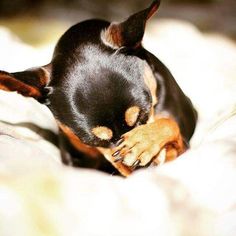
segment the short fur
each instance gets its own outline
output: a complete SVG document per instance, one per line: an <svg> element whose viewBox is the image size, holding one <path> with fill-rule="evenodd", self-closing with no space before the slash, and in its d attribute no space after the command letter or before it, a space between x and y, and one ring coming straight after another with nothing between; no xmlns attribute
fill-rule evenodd
<svg viewBox="0 0 236 236"><path fill-rule="evenodd" d="M12 74L5 72L0 72L0 89L11 91L17 91L23 95L33 97L48 106L60 126L63 134L65 127L85 145L92 147L114 148L122 136L136 127L148 123L153 108L155 117L161 116L164 112L179 125L180 130L184 143L188 143L195 129L197 114L191 102L182 91L165 65L153 55L142 47L141 42L144 34L146 22L158 8L160 1L153 1L150 7L129 17L126 21L119 23L112 23L102 20L87 20L72 26L60 39L56 46L51 63L46 66ZM157 90L154 98L144 79L145 69L148 65L156 80ZM125 122L124 115L128 108L136 106L140 109L137 121L132 127ZM89 160L89 153L82 153L76 149L80 154L64 159L64 162L85 167L86 163L76 160ZM97 126L108 127L112 132L112 138L108 140L99 139L92 131ZM153 99L157 99L157 104L153 107L152 103ZM66 135L68 140L73 135ZM100 159L102 155L98 155Z"/></svg>

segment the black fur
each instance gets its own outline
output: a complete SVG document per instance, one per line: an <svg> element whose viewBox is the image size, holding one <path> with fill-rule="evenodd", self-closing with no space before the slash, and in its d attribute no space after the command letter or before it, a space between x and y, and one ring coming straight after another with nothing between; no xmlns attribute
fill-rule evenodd
<svg viewBox="0 0 236 236"><path fill-rule="evenodd" d="M197 114L190 100L182 91L167 68L153 55L142 47L141 42L144 34L146 22L158 8L161 0L156 0L146 9L131 16L125 21L118 24L113 24L103 20L88 20L74 25L61 37L56 46L51 63L46 66L12 74L0 71L0 81L4 90L7 86L8 91L17 91L25 96L32 96L40 102L48 106L54 116L63 126L67 126L84 144L95 147L113 147L123 134L137 126L147 122L152 106L152 98L151 93L144 80L145 69L149 66L157 82L157 94L158 102L155 108L155 114L168 113L179 125L186 147L193 134L197 119ZM66 143L69 149L62 148L65 163L77 166L92 167L96 166L100 169L109 169L111 165L101 165L96 161L86 157L86 153L75 152L74 148L68 144L68 139L64 138L60 142L64 147ZM126 110L133 106L138 106L141 110L137 121L132 128L126 124L124 116ZM92 133L92 129L98 126L104 126L110 128L113 133L112 139L108 141L99 139ZM112 37L105 41L102 34L106 30ZM75 158L70 159L68 149ZM98 157L101 161L106 159ZM17 80L21 82L17 86Z"/></svg>
<svg viewBox="0 0 236 236"><path fill-rule="evenodd" d="M76 135L85 143L91 146L99 146L108 147L111 143L115 143L119 139L121 135L131 129L126 124L124 120L124 113L130 107L136 105L143 108L139 118L139 124L144 123L147 121L151 106L151 95L143 80L144 62L128 51L117 51L110 48L101 43L100 35L102 30L106 28L109 24L108 22L99 20L90 20L81 23L74 26L62 36L56 48L52 62L52 76L50 86L54 87L53 93L49 96L50 102L49 107L58 120L71 128ZM103 141L95 137L91 132L92 127L105 126L113 129L113 139L110 141Z"/></svg>
<svg viewBox="0 0 236 236"><path fill-rule="evenodd" d="M131 129L126 124L124 120L124 113L130 107L136 105L143 108L137 124L143 124L147 121L151 106L151 94L144 82L143 77L144 68L146 62L150 65L158 84L157 96L159 101L155 109L156 113L162 112L164 110L170 114L179 124L184 138L188 142L194 131L196 120L196 113L190 101L184 94L175 81L173 77L166 67L155 57L140 46L138 49L124 48L118 51L107 46L101 42L101 32L111 23L101 20L88 20L71 27L61 38L57 44L52 62L52 74L49 86L53 87L53 92L49 97L50 103L49 107L56 118L62 123L70 127L77 136L85 143L91 146L100 146L107 147L116 142L120 137L124 133ZM102 141L95 137L91 132L92 127L105 126L110 128L114 133L112 141Z"/></svg>

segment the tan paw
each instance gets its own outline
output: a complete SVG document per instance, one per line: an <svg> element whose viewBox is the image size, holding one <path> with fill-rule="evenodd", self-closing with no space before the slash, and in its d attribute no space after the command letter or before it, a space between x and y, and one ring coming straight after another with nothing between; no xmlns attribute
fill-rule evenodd
<svg viewBox="0 0 236 236"><path fill-rule="evenodd" d="M138 166L145 166L151 162L160 152L164 147L171 143L175 144L179 153L182 148L182 140L180 134L179 129L176 123L172 121L170 123L169 119L160 119L154 123L143 125L138 127L123 135L123 136L118 146L114 151L113 156L115 158L115 162L121 162L127 166L134 168Z"/></svg>

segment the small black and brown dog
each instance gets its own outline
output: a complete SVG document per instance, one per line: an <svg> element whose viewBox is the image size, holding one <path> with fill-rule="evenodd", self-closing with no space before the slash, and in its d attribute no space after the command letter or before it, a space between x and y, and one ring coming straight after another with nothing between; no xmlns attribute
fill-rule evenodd
<svg viewBox="0 0 236 236"><path fill-rule="evenodd" d="M8 91L16 91L24 96L34 98L48 107L54 116L65 138L60 143L72 146L69 149L62 148L63 161L74 166L86 166L101 169L106 159L122 174L126 176L132 172L135 168L148 165L159 160L160 156L167 160L175 158L185 150L195 128L197 116L192 104L182 91L167 68L153 55L142 47L141 43L144 33L147 20L155 13L159 6L160 0L152 2L150 7L131 16L126 20L120 23L112 23L102 20L87 20L72 26L60 39L56 46L51 63L45 66L14 73L0 72L0 89Z"/></svg>

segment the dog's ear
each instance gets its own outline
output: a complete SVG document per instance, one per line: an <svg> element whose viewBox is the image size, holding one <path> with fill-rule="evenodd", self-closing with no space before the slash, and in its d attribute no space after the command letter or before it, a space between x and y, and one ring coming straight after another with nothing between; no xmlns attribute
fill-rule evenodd
<svg viewBox="0 0 236 236"><path fill-rule="evenodd" d="M42 67L38 67L30 69L20 72L13 73L9 73L4 71L0 71L0 88L1 90L10 91L15 91L22 95L26 97L32 97L39 101L42 99L45 94L45 86L49 83L50 79L51 69L51 65L49 64L47 65Z"/></svg>
<svg viewBox="0 0 236 236"><path fill-rule="evenodd" d="M146 9L135 14L130 16L128 19L120 23L111 23L109 27L105 30L103 31L101 36L103 41L106 45L110 46L115 49L117 49L121 47L127 47L134 48L138 47L141 43L144 33L147 20L156 12L160 4L160 0L156 0Z"/></svg>

